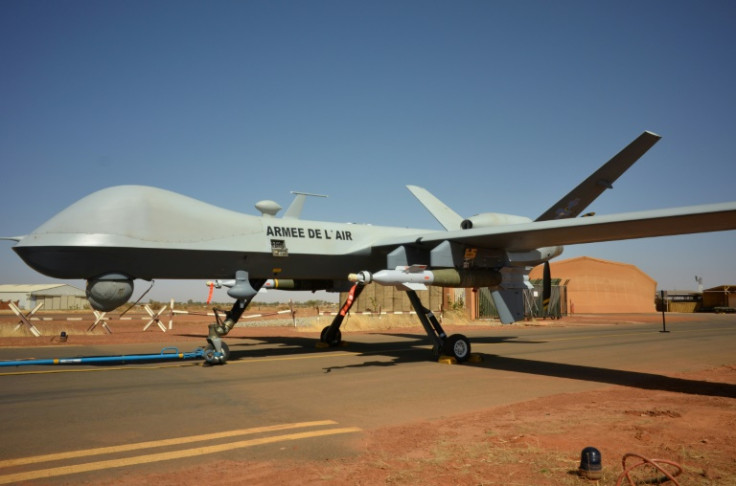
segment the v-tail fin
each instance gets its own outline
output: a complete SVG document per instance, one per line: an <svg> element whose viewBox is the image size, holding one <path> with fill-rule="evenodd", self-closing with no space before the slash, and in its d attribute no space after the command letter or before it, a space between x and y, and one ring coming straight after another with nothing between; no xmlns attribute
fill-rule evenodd
<svg viewBox="0 0 736 486"><path fill-rule="evenodd" d="M412 185L406 186L419 201L435 218L447 231L452 231L461 229L461 224L464 218L457 213L424 188Z"/></svg>
<svg viewBox="0 0 736 486"><path fill-rule="evenodd" d="M536 221L543 221L576 217L584 211L604 190L612 188L615 181L655 144L660 140L660 136L646 130L638 137L605 164L536 219Z"/></svg>

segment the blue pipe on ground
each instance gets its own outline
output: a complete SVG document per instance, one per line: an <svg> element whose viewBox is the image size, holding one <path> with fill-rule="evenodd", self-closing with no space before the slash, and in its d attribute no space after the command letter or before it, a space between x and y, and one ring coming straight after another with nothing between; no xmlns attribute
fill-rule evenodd
<svg viewBox="0 0 736 486"><path fill-rule="evenodd" d="M0 367L34 365L58 365L81 364L116 363L121 363L141 361L148 361L204 358L204 348L197 348L195 351L182 353L176 348L172 347L162 348L161 354L127 355L113 356L78 357L72 358L30 359L6 361L0 361Z"/></svg>

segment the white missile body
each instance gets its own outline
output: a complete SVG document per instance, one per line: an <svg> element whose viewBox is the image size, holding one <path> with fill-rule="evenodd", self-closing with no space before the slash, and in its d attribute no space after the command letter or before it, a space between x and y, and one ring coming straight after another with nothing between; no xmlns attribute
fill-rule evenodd
<svg viewBox="0 0 736 486"><path fill-rule="evenodd" d="M206 284L208 287L213 286L218 289L224 287L231 288L236 285L236 279L231 279L225 280L219 279L212 281L207 281ZM283 286L279 286L279 280L273 279L267 279L260 289L263 291L270 289L283 288ZM288 280L287 282L291 283L293 287L293 280Z"/></svg>
<svg viewBox="0 0 736 486"><path fill-rule="evenodd" d="M413 265L409 266L398 266L393 270L386 269L374 273L363 271L347 276L351 282L366 284L372 282L387 286L395 286L410 290L426 290L428 285L459 288L495 287L500 284L502 277L498 271L491 269L463 269L447 268L428 270L426 265Z"/></svg>
<svg viewBox="0 0 736 486"><path fill-rule="evenodd" d="M328 280L305 280L283 279L267 279L260 288L260 292L265 292L270 289L291 290L300 290L311 291L331 289L335 287L335 282ZM207 281L205 285L220 289L223 287L232 288L237 284L236 280L230 279L228 280L221 280Z"/></svg>

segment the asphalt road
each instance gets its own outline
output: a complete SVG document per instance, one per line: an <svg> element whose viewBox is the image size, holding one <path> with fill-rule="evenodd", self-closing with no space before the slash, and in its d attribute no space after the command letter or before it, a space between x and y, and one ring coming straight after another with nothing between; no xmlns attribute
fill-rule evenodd
<svg viewBox="0 0 736 486"><path fill-rule="evenodd" d="M0 485L27 481L31 484L76 484L144 471L171 471L179 467L210 463L215 460L275 460L286 458L325 459L357 454L364 430L450 416L550 395L602 388L612 384L736 398L736 386L678 379L673 374L736 363L736 316L704 316L702 321L668 323L668 333L661 333L661 324L576 327L496 327L466 332L482 363L449 366L429 361L431 353L423 335L346 333L347 346L325 350L315 348L314 337L268 339L230 338L231 358L226 366L205 367L198 361L111 365L32 366L0 368ZM109 347L0 348L0 360L147 353L159 353L160 346L130 345ZM191 343L179 347L189 351Z"/></svg>

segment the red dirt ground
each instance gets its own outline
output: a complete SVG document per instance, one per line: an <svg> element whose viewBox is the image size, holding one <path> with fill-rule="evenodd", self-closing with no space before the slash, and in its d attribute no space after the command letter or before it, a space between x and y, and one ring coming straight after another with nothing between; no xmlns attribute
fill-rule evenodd
<svg viewBox="0 0 736 486"><path fill-rule="evenodd" d="M180 470L175 474L123 475L110 484L207 484L215 480L220 485L252 484L405 485L614 485L622 469L621 458L630 451L647 457L676 461L685 471L677 478L680 485L736 485L736 399L615 386L595 391L561 394L514 405L492 408L476 413L449 417L440 422L428 421L409 423L364 432L359 446L360 456L319 462L241 462L225 461ZM88 335L84 331L91 323L64 324L72 344L128 343L190 340L200 342L206 333L205 317L176 317L175 329L165 334L157 330L141 331L145 320L111 324L115 334L109 335L100 330ZM581 442L586 437L597 437L594 446L600 450L604 466L601 480L582 479L577 474ZM701 372L671 375L679 378L736 384L736 365ZM40 338L9 336L0 338L0 346L36 346L40 344L59 344L57 334ZM236 329L234 335L290 335L299 331L286 327ZM558 326L611 322L611 316L574 316L552 324ZM657 315L631 317L615 316L618 321L657 320ZM0 324L13 323L18 322L14 316L2 315ZM650 468L640 479L658 477ZM668 315L668 321L688 318Z"/></svg>
<svg viewBox="0 0 736 486"><path fill-rule="evenodd" d="M217 483L223 485L257 484L396 485L614 485L622 470L621 459L628 452L676 462L685 470L677 479L680 485L736 485L736 400L614 386L600 391L559 395L470 414L450 417L441 422L415 422L366 432L359 447L363 452L359 457L318 462L248 462L220 461L206 466L179 470L176 474L137 476L117 479L114 484L202 484L211 479L213 471L217 471ZM604 467L601 480L582 479L577 474L581 441L590 436L597 437L594 445L601 453ZM674 376L683 378L736 384L736 366ZM632 476L641 480L659 477L651 468ZM638 461L628 460L630 466Z"/></svg>

